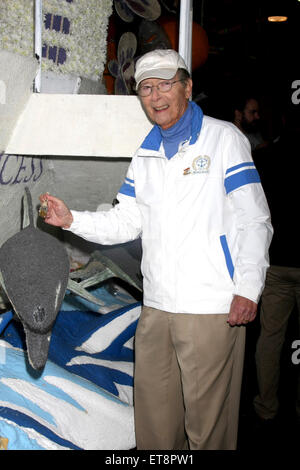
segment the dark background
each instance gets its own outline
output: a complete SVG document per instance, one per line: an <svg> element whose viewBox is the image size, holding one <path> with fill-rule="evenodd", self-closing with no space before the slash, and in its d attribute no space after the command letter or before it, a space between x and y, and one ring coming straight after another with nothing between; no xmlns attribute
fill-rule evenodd
<svg viewBox="0 0 300 470"><path fill-rule="evenodd" d="M208 59L204 65L193 72L193 77L195 97L199 93L203 93L209 97L203 107L210 114L229 120L232 118L232 102L239 91L250 91L256 94L260 99L262 118L265 122L267 137L276 137L278 123L276 119L280 118L281 108L291 105L291 83L300 77L299 59L300 55L299 27L300 11L300 2L296 0L200 0L193 2L194 20L200 23L207 33L210 47ZM283 23L270 23L267 18L272 15L280 15L287 16L288 20Z"/></svg>
<svg viewBox="0 0 300 470"><path fill-rule="evenodd" d="M300 78L300 69L299 65L300 53L299 29L300 23L300 2L296 0L279 1L243 0L202 0L193 2L194 20L200 23L207 33L210 47L207 61L202 67L193 71L194 97L200 96L200 103L205 113L221 119L232 120L233 104L236 95L241 92L251 92L259 98L261 113L262 128L267 140L273 140L280 132L282 110L291 110L296 113L300 113L300 106L292 103L291 96L293 91L291 87L292 82ZM300 428L295 416L295 399L300 365L293 364L291 360L292 351L292 342L299 337L298 313L296 308L290 318L285 342L283 346L279 389L280 407L277 423L263 426L255 419L252 406L253 399L257 391L255 360L255 348L260 329L259 314L254 322L247 326L247 336L244 375L241 398L239 438L239 449L251 453L257 450L271 452L286 450L296 451L300 443ZM267 18L272 15L288 16L288 20L283 23L270 23ZM287 166L290 155L282 155L282 164ZM290 204L297 204L298 196L295 189L295 200ZM299 153L299 147L295 151L295 158Z"/></svg>
<svg viewBox="0 0 300 470"><path fill-rule="evenodd" d="M205 63L192 71L193 85L193 98L203 109L206 114L226 120L232 120L232 106L237 93L250 92L259 98L262 122L267 140L276 138L279 132L281 109L291 104L292 82L300 78L299 58L300 54L299 28L300 22L300 0L193 0L193 21L203 27L208 37L209 47L208 57ZM123 32L131 31L139 38L139 29L143 18L135 14L133 22L127 23L122 20L114 9L114 38L117 44ZM163 19L179 21L180 13L180 0L160 0L161 15L156 21L159 25ZM267 18L272 15L288 16L288 20L283 23L270 23ZM142 50L139 39L135 59L148 50ZM193 48L199 47L194 43Z"/></svg>

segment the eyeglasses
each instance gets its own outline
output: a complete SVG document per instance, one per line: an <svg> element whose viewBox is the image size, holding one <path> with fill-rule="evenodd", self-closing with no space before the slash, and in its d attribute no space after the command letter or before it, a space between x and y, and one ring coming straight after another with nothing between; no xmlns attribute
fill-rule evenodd
<svg viewBox="0 0 300 470"><path fill-rule="evenodd" d="M153 88L157 88L158 91L162 93L166 93L166 92L170 91L173 85L178 82L185 81L182 79L171 82L172 81L163 81L159 83L155 86L156 85L143 85L138 88L137 92L139 96L144 97L150 96L153 90Z"/></svg>

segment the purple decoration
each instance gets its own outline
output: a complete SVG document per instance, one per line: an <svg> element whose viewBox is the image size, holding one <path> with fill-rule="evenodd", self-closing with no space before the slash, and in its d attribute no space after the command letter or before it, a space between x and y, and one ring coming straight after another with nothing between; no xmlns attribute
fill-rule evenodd
<svg viewBox="0 0 300 470"><path fill-rule="evenodd" d="M48 59L52 60L55 64L56 63L57 51L57 46L49 46L48 49Z"/></svg>
<svg viewBox="0 0 300 470"><path fill-rule="evenodd" d="M64 17L63 20L63 27L62 32L65 34L69 34L70 30L70 20L69 22L68 18Z"/></svg>
<svg viewBox="0 0 300 470"><path fill-rule="evenodd" d="M66 50L62 48L59 48L58 55L58 64L62 64L66 61L67 57Z"/></svg>
<svg viewBox="0 0 300 470"><path fill-rule="evenodd" d="M64 64L62 63L66 62L67 57L66 50L63 48L59 48L59 49L55 46L48 46L48 45L44 43L42 49L42 57L47 58L55 63L60 64Z"/></svg>
<svg viewBox="0 0 300 470"><path fill-rule="evenodd" d="M69 34L70 30L70 22L67 18L60 15L54 15L50 13L46 13L44 21L45 27L47 29L52 30L66 34ZM65 48L57 48L57 46L50 46L44 43L42 49L42 57L47 58L52 61L56 64L62 64L66 62L67 58L67 54ZM66 0L70 3L74 0Z"/></svg>
<svg viewBox="0 0 300 470"><path fill-rule="evenodd" d="M47 48L48 48L47 44L44 43L42 47L42 57L47 58Z"/></svg>
<svg viewBox="0 0 300 470"><path fill-rule="evenodd" d="M52 15L54 14L47 13L45 16L44 24L46 29L54 30L58 32L62 32L65 34L69 34L70 28L70 22L68 18L57 15Z"/></svg>
<svg viewBox="0 0 300 470"><path fill-rule="evenodd" d="M61 26L62 16L54 15L53 16L53 22L52 29L56 30L54 31L60 32L61 28Z"/></svg>
<svg viewBox="0 0 300 470"><path fill-rule="evenodd" d="M45 15L45 19L44 21L45 27L46 29L50 29L51 27L51 22L52 14L48 13Z"/></svg>

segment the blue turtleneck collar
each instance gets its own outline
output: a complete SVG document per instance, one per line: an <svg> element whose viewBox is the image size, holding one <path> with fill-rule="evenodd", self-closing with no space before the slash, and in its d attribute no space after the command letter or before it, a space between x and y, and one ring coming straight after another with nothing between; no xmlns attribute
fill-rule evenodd
<svg viewBox="0 0 300 470"><path fill-rule="evenodd" d="M188 140L190 145L195 143L200 133L203 119L203 111L197 104L191 101L189 104L187 109L179 121L170 128L164 131L157 125L154 126L143 142L141 146L144 149L158 151L163 140L166 156L170 159L178 150L178 146L180 142ZM180 140L176 140L178 136ZM176 149L174 153L174 145Z"/></svg>
<svg viewBox="0 0 300 470"><path fill-rule="evenodd" d="M181 118L172 126L166 130L160 129L166 157L169 159L173 157L178 151L179 144L185 141L189 140L191 133L191 125L193 112L191 102L189 102L186 110Z"/></svg>

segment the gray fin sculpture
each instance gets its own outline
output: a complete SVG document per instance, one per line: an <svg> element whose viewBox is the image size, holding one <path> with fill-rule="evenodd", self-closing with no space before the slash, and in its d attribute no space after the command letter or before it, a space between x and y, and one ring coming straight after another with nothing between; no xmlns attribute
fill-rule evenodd
<svg viewBox="0 0 300 470"><path fill-rule="evenodd" d="M29 189L25 187L24 206L27 202L27 212L24 207L23 229L9 239L0 247L0 272L4 290L24 328L29 362L34 369L42 369L46 364L51 336L53 326L65 294L68 282L70 267L69 257L63 244L53 236L35 227L33 218L32 199ZM24 228L24 222L29 216L29 225Z"/></svg>

